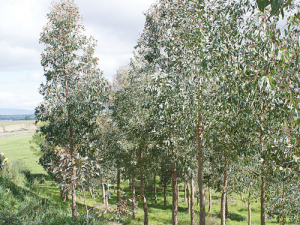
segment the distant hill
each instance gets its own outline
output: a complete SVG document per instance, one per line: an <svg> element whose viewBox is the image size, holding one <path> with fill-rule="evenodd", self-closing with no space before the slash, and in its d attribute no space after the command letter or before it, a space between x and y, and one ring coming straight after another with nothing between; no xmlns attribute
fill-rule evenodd
<svg viewBox="0 0 300 225"><path fill-rule="evenodd" d="M7 115L5 116L10 115L32 115L34 114L34 110L17 109L10 109L4 108L0 108L0 115Z"/></svg>

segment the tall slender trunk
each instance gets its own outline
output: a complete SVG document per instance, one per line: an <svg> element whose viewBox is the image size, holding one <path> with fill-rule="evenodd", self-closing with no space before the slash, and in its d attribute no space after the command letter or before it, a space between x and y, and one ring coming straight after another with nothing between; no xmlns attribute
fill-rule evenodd
<svg viewBox="0 0 300 225"><path fill-rule="evenodd" d="M225 155L225 165L224 176L223 187L221 199L221 225L226 225L226 204L227 190L228 182L227 171L228 167L227 158Z"/></svg>
<svg viewBox="0 0 300 225"><path fill-rule="evenodd" d="M102 186L102 195L103 205L106 205L105 189L105 185L103 180L103 178L101 182Z"/></svg>
<svg viewBox="0 0 300 225"><path fill-rule="evenodd" d="M167 199L166 198L166 194L167 182L164 182L164 206L166 206Z"/></svg>
<svg viewBox="0 0 300 225"><path fill-rule="evenodd" d="M134 220L136 218L135 209L136 204L135 195L135 180L136 179L132 178L132 216Z"/></svg>
<svg viewBox="0 0 300 225"><path fill-rule="evenodd" d="M117 168L117 212L120 213L121 195L120 184L120 170L121 169Z"/></svg>
<svg viewBox="0 0 300 225"><path fill-rule="evenodd" d="M142 165L140 170L141 174L141 178L140 179L141 185L140 189L141 187L141 197L143 201L144 218L144 225L148 225L148 209L146 200L144 184L144 169ZM140 153L140 159L142 162L143 155L141 150Z"/></svg>
<svg viewBox="0 0 300 225"><path fill-rule="evenodd" d="M156 183L156 173L154 173L154 194L155 200L155 204L157 204L157 196Z"/></svg>
<svg viewBox="0 0 300 225"><path fill-rule="evenodd" d="M265 225L266 221L265 212L265 182L264 178L265 170L265 163L266 163L264 155L263 137L263 132L261 129L260 134L260 139L261 149L262 159L264 160L262 164L261 181L261 225Z"/></svg>
<svg viewBox="0 0 300 225"><path fill-rule="evenodd" d="M285 195L285 184L283 183L282 197L283 202L284 201ZM286 223L286 216L283 216L282 219L281 225L285 225Z"/></svg>
<svg viewBox="0 0 300 225"><path fill-rule="evenodd" d="M208 195L209 199L209 207L208 212L211 212L212 207L211 194L211 189L209 186L208 191L209 197Z"/></svg>
<svg viewBox="0 0 300 225"><path fill-rule="evenodd" d="M77 208L76 197L77 199L76 192L76 171L75 158L73 138L73 128L71 125L70 130L70 149L71 153L72 171L72 216L74 221L76 221L77 215Z"/></svg>
<svg viewBox="0 0 300 225"><path fill-rule="evenodd" d="M187 181L185 181L184 184L184 202L188 201L187 200Z"/></svg>
<svg viewBox="0 0 300 225"><path fill-rule="evenodd" d="M197 136L198 156L198 183L200 198L200 219L199 224L201 225L205 225L205 193L204 186L203 167L203 156L202 137L202 117L200 113L199 113L198 117L197 126ZM199 99L201 102L201 95L199 91Z"/></svg>
<svg viewBox="0 0 300 225"><path fill-rule="evenodd" d="M248 225L251 225L251 184L249 188L248 203Z"/></svg>
<svg viewBox="0 0 300 225"><path fill-rule="evenodd" d="M190 205L190 188L188 183L187 186L187 197L188 209L188 213L189 215L191 211L189 210L191 210Z"/></svg>
<svg viewBox="0 0 300 225"><path fill-rule="evenodd" d="M143 201L144 217L144 225L148 225L148 209L145 195L144 184L144 179L143 174L142 172L141 179L141 196Z"/></svg>
<svg viewBox="0 0 300 225"><path fill-rule="evenodd" d="M265 184L264 177L265 176L261 175L261 225L265 225L266 220L265 215Z"/></svg>
<svg viewBox="0 0 300 225"><path fill-rule="evenodd" d="M77 212L76 193L76 170L75 159L74 144L74 140L72 123L69 120L70 128L69 130L70 134L70 143L69 141L70 147L70 152L72 167L72 179L71 183L72 193L72 216L74 221L76 221L77 216ZM65 78L64 82L66 94L66 100L67 106L69 101L68 84L68 75L66 70L64 70L64 74ZM70 112L68 109L67 114L67 119L70 120ZM63 55L63 59L64 61L64 57Z"/></svg>
<svg viewBox="0 0 300 225"><path fill-rule="evenodd" d="M107 208L109 204L108 200L109 194L109 181L107 177L106 184L106 194L105 195L106 199L105 204L106 202L106 206Z"/></svg>
<svg viewBox="0 0 300 225"><path fill-rule="evenodd" d="M177 170L175 166L175 164L173 161L172 166L172 225L178 225L178 191L177 174Z"/></svg>
<svg viewBox="0 0 300 225"><path fill-rule="evenodd" d="M190 187L191 191L190 205L191 219L191 225L195 225L194 212L194 183L193 176L192 174Z"/></svg>

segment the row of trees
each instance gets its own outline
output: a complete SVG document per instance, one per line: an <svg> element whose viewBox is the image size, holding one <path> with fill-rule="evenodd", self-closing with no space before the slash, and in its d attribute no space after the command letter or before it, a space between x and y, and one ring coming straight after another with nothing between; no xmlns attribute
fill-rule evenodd
<svg viewBox="0 0 300 225"><path fill-rule="evenodd" d="M190 191L194 193L194 179L198 179L197 185L200 198L200 224L205 225L205 186L221 191L221 225L226 224L226 204L228 191L248 193L249 225L251 216L251 197L260 193L261 209L261 224L265 224L266 212L285 223L287 217L291 221L298 221L299 209L299 150L298 141L299 133L298 120L293 117L298 108L299 58L298 24L300 17L291 13L297 6L288 1L289 5L271 3L272 10L262 1L233 1L161 0L147 11L144 29L135 49L135 57L128 66L120 68L110 86L97 67L97 60L93 55L96 42L84 35L78 8L72 0L63 0L55 4L48 16L49 21L39 41L45 45L42 62L47 80L40 90L45 100L36 110L37 120L44 122L40 131L43 136L41 164L61 183L62 193L72 191L72 206L73 218L77 217L76 202L76 191L79 187L91 189L94 180L99 178L104 189L111 177L116 177L118 193L118 212L121 206L120 177L131 179L133 217L135 217L135 182L139 180L144 212L144 224L148 224L148 209L145 194L145 182L150 179L155 182L158 174L165 188L170 180L172 187L172 224L178 224L178 180L190 183ZM289 15L282 29L277 28L282 15ZM193 193L190 204L191 224L194 224Z"/></svg>

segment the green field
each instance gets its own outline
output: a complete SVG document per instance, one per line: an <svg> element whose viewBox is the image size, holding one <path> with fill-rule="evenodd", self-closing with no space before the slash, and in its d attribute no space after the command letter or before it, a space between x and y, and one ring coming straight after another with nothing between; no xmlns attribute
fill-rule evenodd
<svg viewBox="0 0 300 225"><path fill-rule="evenodd" d="M27 168L34 174L40 174L45 172L41 165L38 164L39 157L33 154L35 153L30 149L30 141L35 131L28 131L24 131L10 132L0 133L0 151L3 152L9 161L17 161L23 164ZM0 126L14 125L17 124L33 124L35 121L0 121Z"/></svg>
<svg viewBox="0 0 300 225"><path fill-rule="evenodd" d="M38 158L30 148L30 141L35 131L21 131L17 132L4 133L0 134L0 149L6 156L10 162L16 162L25 166L33 174L46 174L43 168L38 163ZM147 201L149 209L149 223L155 225L170 224L172 219L171 215L172 203L172 194L171 187L168 188L167 206L163 206L163 195L162 191L158 192L158 204L154 203L153 193L148 191ZM242 225L247 224L247 204L241 200L239 195L233 194L228 197L228 204L230 216L226 223L229 225ZM46 182L42 184L36 184L34 193L40 197L48 199L54 203L60 201L59 189L56 187L56 183L49 178L48 177ZM220 211L220 193L216 193L214 192L212 196L212 210L209 217L209 224L219 224L221 220L217 217ZM184 191L181 183L179 206L179 224L189 224L190 218L189 214L187 212L187 203L183 202ZM143 224L143 217L142 202L139 201L136 220L132 220L130 216L126 217L123 221L123 224ZM253 201L252 206L252 225L260 224L260 217L259 198L257 202ZM90 207L95 207L103 209L101 196L93 200L86 192L87 202ZM116 208L116 193L111 191L110 201L111 211ZM21 124L25 121L0 121L0 126L4 126L12 124ZM125 181L122 186L123 193L130 197L130 189ZM81 205L81 212L84 213L83 200L82 194L79 194L78 201ZM69 200L61 206L69 211L71 208L71 201ZM109 219L113 217L113 213L108 213L103 215L103 217ZM275 219L271 220L267 220L267 224L277 224ZM200 210L195 201L195 211ZM161 191L162 189L158 183L158 187ZM34 121L27 121L28 123L32 123ZM137 195L139 191L137 188ZM108 224L106 222L102 224ZM208 206L206 208L208 211Z"/></svg>

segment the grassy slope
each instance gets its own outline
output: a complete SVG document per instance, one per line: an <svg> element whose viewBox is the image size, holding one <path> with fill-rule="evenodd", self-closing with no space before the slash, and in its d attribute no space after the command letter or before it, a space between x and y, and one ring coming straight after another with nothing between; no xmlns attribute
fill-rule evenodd
<svg viewBox="0 0 300 225"><path fill-rule="evenodd" d="M42 167L38 163L38 158L30 149L30 144L29 142L34 132L35 131L23 131L19 132L14 132L0 136L0 149L11 161L20 160L32 173L37 174L45 173ZM170 186L168 190L167 206L163 207L163 197L162 192L158 192L158 205L154 204L152 193L148 192L147 200L149 209L149 222L154 225L171 224L172 194ZM226 220L228 225L242 225L247 224L247 205L241 201L238 195L233 195L228 198L229 210L232 214L231 219ZM52 202L60 202L59 191L54 181L49 180L42 184L38 184L35 189L35 194L43 198L47 198ZM180 193L179 210L179 224L189 224L190 217L187 213L187 203L183 203L183 189ZM142 202L139 201L137 213L137 219L133 220L128 217L122 222L125 224L143 224L143 217ZM260 224L260 215L259 202L252 202L252 225ZM220 210L220 193L213 193L212 211L211 215L217 215ZM103 208L102 203L102 198L91 199L88 193L86 193L88 205ZM116 193L112 193L110 203L112 211L115 207L116 199ZM71 200L59 206L62 210L71 209ZM78 197L78 202L82 204L79 207L82 214L84 211L83 202L83 198L79 192ZM10 121L6 122L0 121L0 126L4 124L6 125L20 123L25 121ZM130 191L128 187L123 185L123 191L130 197ZM220 224L220 219L215 218L208 224ZM266 224L272 224L276 223L275 220L268 220ZM104 217L108 219L113 216L108 212ZM200 207L195 205L195 210L198 211Z"/></svg>

